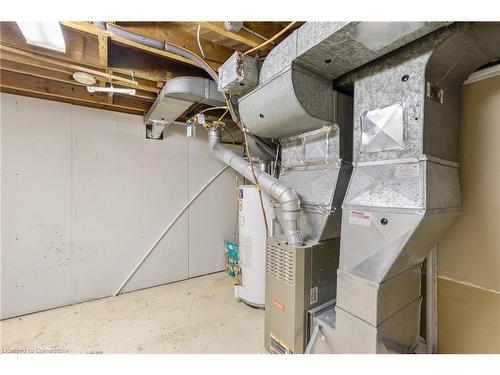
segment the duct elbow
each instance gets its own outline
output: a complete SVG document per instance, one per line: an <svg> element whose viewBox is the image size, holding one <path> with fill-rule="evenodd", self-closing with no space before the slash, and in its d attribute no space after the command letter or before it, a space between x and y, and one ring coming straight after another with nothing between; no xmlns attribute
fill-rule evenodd
<svg viewBox="0 0 500 375"><path fill-rule="evenodd" d="M210 129L208 136L208 147L211 153L224 163L229 166L249 180L256 184L260 185L262 190L280 203L280 211L278 217L287 241L291 245L303 245L303 237L299 227L299 220L301 212L300 203L300 199L296 192L272 176L258 169L252 170L251 164L244 160L240 155L221 144L221 138L220 131L215 129Z"/></svg>
<svg viewBox="0 0 500 375"><path fill-rule="evenodd" d="M304 243L302 233L299 227L299 222L301 214L300 198L294 190L286 187L286 188L280 195L278 199L280 203L280 212L278 216L288 244L293 245L301 245Z"/></svg>
<svg viewBox="0 0 500 375"><path fill-rule="evenodd" d="M219 158L215 151L216 146L220 144L221 140L221 136L219 131L214 129L210 129L208 135L208 147L211 153L215 155L215 156Z"/></svg>

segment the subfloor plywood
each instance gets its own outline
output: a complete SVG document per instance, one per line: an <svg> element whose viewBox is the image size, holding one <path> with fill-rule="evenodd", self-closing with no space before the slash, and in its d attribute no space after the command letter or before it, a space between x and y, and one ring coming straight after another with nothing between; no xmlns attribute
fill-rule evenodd
<svg viewBox="0 0 500 375"><path fill-rule="evenodd" d="M117 296L27 315L22 317L0 321L1 344L4 352L20 351L33 352L94 353L264 353L263 341L264 319L264 311L250 307L234 299L232 281L222 272L188 280L128 293Z"/></svg>

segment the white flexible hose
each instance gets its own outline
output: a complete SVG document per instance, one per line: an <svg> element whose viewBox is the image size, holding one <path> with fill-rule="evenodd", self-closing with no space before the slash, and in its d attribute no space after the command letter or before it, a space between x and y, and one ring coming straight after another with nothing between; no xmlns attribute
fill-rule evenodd
<svg viewBox="0 0 500 375"><path fill-rule="evenodd" d="M161 240L186 210L198 197L211 183L230 166L227 165L223 168L208 181L193 197L175 217L159 236L137 264L128 276L120 286L113 294L114 297L119 293L136 272L139 268L149 256Z"/></svg>

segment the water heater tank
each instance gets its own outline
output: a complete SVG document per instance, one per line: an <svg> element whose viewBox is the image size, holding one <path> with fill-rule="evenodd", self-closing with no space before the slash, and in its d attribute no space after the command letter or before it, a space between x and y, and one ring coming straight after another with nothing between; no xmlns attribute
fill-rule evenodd
<svg viewBox="0 0 500 375"><path fill-rule="evenodd" d="M258 307L264 307L265 303L265 268L266 234L265 223L258 190L254 185L243 185L239 187L239 260L241 272L241 281L240 285L235 286L235 296L240 298L247 304ZM262 192L262 199L267 220L269 235L272 235L271 230L272 226L273 212L270 197Z"/></svg>

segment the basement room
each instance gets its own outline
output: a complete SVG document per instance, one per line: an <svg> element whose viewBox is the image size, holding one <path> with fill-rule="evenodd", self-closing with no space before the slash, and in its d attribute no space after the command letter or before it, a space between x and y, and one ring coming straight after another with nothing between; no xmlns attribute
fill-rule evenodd
<svg viewBox="0 0 500 375"><path fill-rule="evenodd" d="M438 369L466 373L482 368L486 372L500 366L500 151L500 17L484 7L473 15L468 7L438 7L432 15L423 6L411 17L402 9L386 12L369 1L340 6L320 1L309 9L283 9L277 4L265 4L250 11L226 0L212 4L193 2L191 15L186 4L151 3L148 7L124 1L118 8L92 0L84 8L68 3L54 13L43 3L8 5L0 23L1 221L0 334L2 374L47 369L85 373L117 370L117 364L131 372L168 368L174 371L235 371L242 373L285 371L302 372L332 368L365 373L370 368L384 373Z"/></svg>

